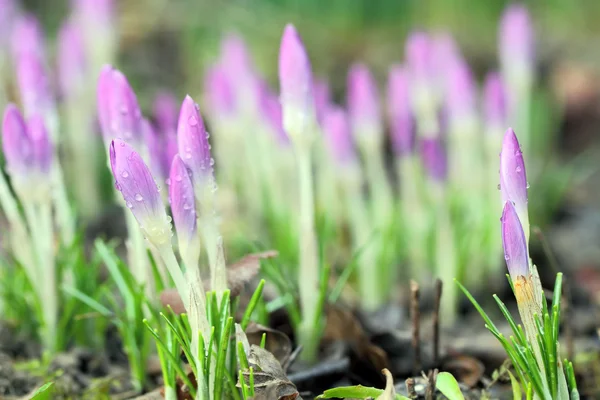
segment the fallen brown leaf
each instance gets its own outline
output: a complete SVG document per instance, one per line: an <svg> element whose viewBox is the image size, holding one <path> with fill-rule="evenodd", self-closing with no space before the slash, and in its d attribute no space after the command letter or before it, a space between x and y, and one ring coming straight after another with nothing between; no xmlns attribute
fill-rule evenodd
<svg viewBox="0 0 600 400"><path fill-rule="evenodd" d="M275 357L284 369L288 362L292 353L292 341L287 335L282 332L265 326L250 322L245 331L247 337L250 344L260 345L263 334L266 334L265 349Z"/></svg>
<svg viewBox="0 0 600 400"><path fill-rule="evenodd" d="M481 361L471 356L462 354L450 355L442 363L442 370L449 372L454 375L457 380L470 388L475 387L483 376L485 371L485 367Z"/></svg>

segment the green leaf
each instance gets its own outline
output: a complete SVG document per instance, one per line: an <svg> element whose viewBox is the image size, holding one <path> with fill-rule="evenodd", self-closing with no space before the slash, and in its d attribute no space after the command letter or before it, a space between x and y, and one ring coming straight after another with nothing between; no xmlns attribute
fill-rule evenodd
<svg viewBox="0 0 600 400"><path fill-rule="evenodd" d="M54 390L54 382L49 382L43 385L34 392L30 400L44 400L51 399L51 395L53 394Z"/></svg>
<svg viewBox="0 0 600 400"><path fill-rule="evenodd" d="M381 395L384 391L383 389L379 389L359 385L355 386L341 387L327 390L321 395L316 398L317 399L347 398L365 399L370 398L375 398ZM410 400L408 397L402 396L396 393L396 400Z"/></svg>
<svg viewBox="0 0 600 400"><path fill-rule="evenodd" d="M458 383L452 374L446 372L442 372L437 375L436 384L436 388L450 400L464 400L464 397L461 391Z"/></svg>
<svg viewBox="0 0 600 400"><path fill-rule="evenodd" d="M514 376L508 369L507 372L510 378L513 394L513 400L522 400L522 394L521 387L518 381Z"/></svg>

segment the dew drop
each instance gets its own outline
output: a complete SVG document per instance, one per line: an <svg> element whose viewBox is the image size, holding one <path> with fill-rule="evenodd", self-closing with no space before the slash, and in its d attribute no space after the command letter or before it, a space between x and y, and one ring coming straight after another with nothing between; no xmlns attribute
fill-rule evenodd
<svg viewBox="0 0 600 400"><path fill-rule="evenodd" d="M183 178L182 177L182 176L178 174L178 175L175 176L175 181L180 182L181 182Z"/></svg>
<svg viewBox="0 0 600 400"><path fill-rule="evenodd" d="M520 149L517 149L515 152L515 157L518 157L522 155L520 154L522 154Z"/></svg>
<svg viewBox="0 0 600 400"><path fill-rule="evenodd" d="M125 147L125 142L123 141L121 141L120 144L121 147Z"/></svg>
<svg viewBox="0 0 600 400"><path fill-rule="evenodd" d="M117 182L115 182L115 188L119 191L123 190L122 189L121 185Z"/></svg>
<svg viewBox="0 0 600 400"><path fill-rule="evenodd" d="M121 175L123 178L127 178L129 177L129 173L127 171L123 171Z"/></svg>
<svg viewBox="0 0 600 400"><path fill-rule="evenodd" d="M188 121L190 126L196 126L198 125L198 121L196 117L193 115L189 117Z"/></svg>
<svg viewBox="0 0 600 400"><path fill-rule="evenodd" d="M188 204L186 202L183 206L183 209L186 210L190 210L191 208L192 207Z"/></svg>
<svg viewBox="0 0 600 400"><path fill-rule="evenodd" d="M501 190L501 184L498 184L497 187L498 190Z"/></svg>
<svg viewBox="0 0 600 400"><path fill-rule="evenodd" d="M171 179L169 178L167 178L165 182L167 184L165 185L170 185L171 183Z"/></svg>
<svg viewBox="0 0 600 400"><path fill-rule="evenodd" d="M214 158L211 158L210 161L210 166L214 166L215 162Z"/></svg>
<svg viewBox="0 0 600 400"><path fill-rule="evenodd" d="M515 169L516 173L520 173L522 170L521 166L517 166Z"/></svg>
<svg viewBox="0 0 600 400"><path fill-rule="evenodd" d="M162 188L161 187L160 185L157 185L157 192L160 192Z"/></svg>
<svg viewBox="0 0 600 400"><path fill-rule="evenodd" d="M167 216L167 221L168 223L172 222L172 217L168 215Z"/></svg>
<svg viewBox="0 0 600 400"><path fill-rule="evenodd" d="M134 197L136 201L140 202L143 201L143 196L141 194L137 193Z"/></svg>
<svg viewBox="0 0 600 400"><path fill-rule="evenodd" d="M505 254L504 257L506 261L509 261L510 259L509 255L507 254Z"/></svg>
<svg viewBox="0 0 600 400"><path fill-rule="evenodd" d="M530 186L529 182L527 182L526 187L528 190L530 187Z"/></svg>
<svg viewBox="0 0 600 400"><path fill-rule="evenodd" d="M206 139L209 139L210 137L210 133L208 132L206 132Z"/></svg>
<svg viewBox="0 0 600 400"><path fill-rule="evenodd" d="M133 204L131 202L127 201L126 204L127 207L131 209L133 208Z"/></svg>
<svg viewBox="0 0 600 400"><path fill-rule="evenodd" d="M127 115L128 113L128 107L126 105L122 105L120 109L120 113L123 115Z"/></svg>
<svg viewBox="0 0 600 400"><path fill-rule="evenodd" d="M192 156L191 152L187 152L185 155L185 158L189 160L190 158L191 160Z"/></svg>

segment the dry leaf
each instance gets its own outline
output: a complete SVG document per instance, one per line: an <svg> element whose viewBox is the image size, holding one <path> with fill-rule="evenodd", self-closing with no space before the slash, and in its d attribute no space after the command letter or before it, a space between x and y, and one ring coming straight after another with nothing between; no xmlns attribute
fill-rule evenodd
<svg viewBox="0 0 600 400"><path fill-rule="evenodd" d="M241 292L244 286L258 274L260 267L260 260L270 258L276 257L278 252L273 250L250 254L227 267L227 285L232 297L238 296ZM176 314L184 313L185 309L178 292L174 287L161 292L160 297L160 301L165 307L169 305ZM205 279L203 282L205 291L210 290L210 281Z"/></svg>
<svg viewBox="0 0 600 400"><path fill-rule="evenodd" d="M245 332L246 335L250 344L260 345L263 334L266 334L266 338L265 349L275 357L285 370L286 366L289 362L292 351L292 341L287 335L282 332L265 326L250 322Z"/></svg>
<svg viewBox="0 0 600 400"><path fill-rule="evenodd" d="M277 360L270 352L255 345L251 345L249 359L248 357L249 366L253 368L255 396L251 399L258 400L302 400L296 387L286 376L280 364ZM243 379L249 383L249 371L242 371Z"/></svg>
<svg viewBox="0 0 600 400"><path fill-rule="evenodd" d="M485 371L485 368L482 362L471 356L459 354L461 355L450 355L449 358L442 363L443 370L451 373L457 380L470 388L476 386L482 377Z"/></svg>
<svg viewBox="0 0 600 400"><path fill-rule="evenodd" d="M383 369L382 372L385 376L386 380L386 385L383 393L379 396L378 396L376 400L395 400L395 398L396 394L392 375L388 369Z"/></svg>

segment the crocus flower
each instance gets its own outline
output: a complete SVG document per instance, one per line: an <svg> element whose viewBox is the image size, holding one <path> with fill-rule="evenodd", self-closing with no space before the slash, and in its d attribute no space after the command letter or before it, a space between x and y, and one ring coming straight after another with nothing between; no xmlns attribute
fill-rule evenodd
<svg viewBox="0 0 600 400"><path fill-rule="evenodd" d="M138 104L136 96L129 84L125 76L119 71L109 66L105 66L101 71L97 89L97 102L99 119L105 141L108 143L113 139L118 137L138 147L143 138L141 111Z"/></svg>
<svg viewBox="0 0 600 400"><path fill-rule="evenodd" d="M146 142L149 149L151 165L153 171L163 183L168 177L173 158L178 151L176 131L179 113L178 105L174 96L169 93L163 92L158 95L155 99L153 109L153 113L156 129L152 128L153 134Z"/></svg>
<svg viewBox="0 0 600 400"><path fill-rule="evenodd" d="M331 103L331 96L329 84L325 80L315 79L313 83L313 90L316 116L319 123L322 123L325 116Z"/></svg>
<svg viewBox="0 0 600 400"><path fill-rule="evenodd" d="M45 56L45 48L43 32L39 22L37 18L31 14L24 14L15 21L11 35L11 41L13 57L18 58L18 56L25 53L32 54L41 59L44 60Z"/></svg>
<svg viewBox="0 0 600 400"><path fill-rule="evenodd" d="M61 92L63 96L68 96L75 91L80 91L84 84L86 69L86 57L83 38L79 26L71 21L67 21L61 28L58 39L58 75Z"/></svg>
<svg viewBox="0 0 600 400"><path fill-rule="evenodd" d="M513 4L508 6L503 15L500 24L499 41L500 59L503 71L512 76L518 77L522 74L529 74L532 72L534 60L534 34L531 20L528 11L525 6L518 4Z"/></svg>
<svg viewBox="0 0 600 400"><path fill-rule="evenodd" d="M274 133L277 143L284 146L289 144L289 138L283 127L282 112L282 108L278 99L265 84L261 89L260 106L261 114L264 118L272 133Z"/></svg>
<svg viewBox="0 0 600 400"><path fill-rule="evenodd" d="M94 68L92 73L96 73L95 68L99 68L104 63L113 59L116 42L117 29L115 21L115 0L72 0L72 11L74 19L82 31L90 65L90 68Z"/></svg>
<svg viewBox="0 0 600 400"><path fill-rule="evenodd" d="M427 137L422 139L420 145L422 161L426 172L431 179L436 182L446 182L448 171L448 164L446 151L442 142L438 137Z"/></svg>
<svg viewBox="0 0 600 400"><path fill-rule="evenodd" d="M176 132L178 115L179 111L178 107L178 103L175 97L170 92L161 92L155 96L153 104L153 115L157 129L164 134ZM172 160L172 157L169 161L169 164Z"/></svg>
<svg viewBox="0 0 600 400"><path fill-rule="evenodd" d="M484 86L483 93L483 108L484 118L488 126L497 127L505 126L507 118L507 101L505 88L502 79L499 74L494 72L487 75Z"/></svg>
<svg viewBox="0 0 600 400"><path fill-rule="evenodd" d="M213 179L213 162L211 157L210 146L208 139L208 134L205 129L204 123L198 109L197 105L188 94L183 101L179 117L177 132L178 147L180 156L187 167L192 173L194 184L199 186L196 189L198 190Z"/></svg>
<svg viewBox="0 0 600 400"><path fill-rule="evenodd" d="M33 115L28 126L15 105L9 105L5 110L2 129L3 145L4 154L9 172L16 190L24 201L49 201L50 172L53 156L53 149L43 119L40 115Z"/></svg>
<svg viewBox="0 0 600 400"><path fill-rule="evenodd" d="M221 120L231 118L235 112L236 108L234 92L233 93L232 83L225 70L219 65L215 65L209 69L205 77L205 87L209 101L208 102L211 113L215 115Z"/></svg>
<svg viewBox="0 0 600 400"><path fill-rule="evenodd" d="M175 155L173 159L170 171L169 184L169 197L173 219L177 234L180 251L184 253L195 247L199 248L196 244L198 240L197 231L197 221L195 203L194 190L188 170L185 164L179 155Z"/></svg>
<svg viewBox="0 0 600 400"><path fill-rule="evenodd" d="M348 76L348 96L347 100L349 117L354 131L360 134L371 134L381 132L381 113L377 85L374 78L366 65L362 64L356 64L351 67Z"/></svg>
<svg viewBox="0 0 600 400"><path fill-rule="evenodd" d="M528 186L523 155L518 141L514 131L510 127L506 132L503 141L500 156L500 188L503 202L511 202L514 206L525 233L525 237L529 239L529 223L527 206L528 200L527 192Z"/></svg>
<svg viewBox="0 0 600 400"><path fill-rule="evenodd" d="M469 66L463 59L458 59L451 63L448 70L448 77L445 90L446 108L449 118L454 121L462 121L474 117L476 110L476 96L477 88Z"/></svg>
<svg viewBox="0 0 600 400"><path fill-rule="evenodd" d="M411 153L414 149L415 132L414 129L414 121L410 101L410 91L409 75L405 67L400 65L396 65L391 68L389 73L387 98L388 108L388 113L390 120L392 146L396 155L403 156Z"/></svg>
<svg viewBox="0 0 600 400"><path fill-rule="evenodd" d="M410 34L406 41L405 50L405 56L408 69L413 79L417 80L421 84L430 81L435 74L435 63L431 40L429 36L423 32L418 31Z"/></svg>
<svg viewBox="0 0 600 400"><path fill-rule="evenodd" d="M150 171L140 155L125 141L121 139L114 139L109 146L110 162L116 188L120 191L127 206L131 211L138 222L145 236L149 242L158 248L170 244L171 234L171 226L164 207L158 188Z"/></svg>
<svg viewBox="0 0 600 400"><path fill-rule="evenodd" d="M280 46L279 59L280 100L283 110L283 124L286 131L293 136L303 133L313 122L315 117L312 74L310 62L301 38L293 25L287 24L284 30Z"/></svg>
<svg viewBox="0 0 600 400"><path fill-rule="evenodd" d="M36 113L40 113L44 115L48 115L54 112L54 102L49 80L43 59L39 56L33 53L24 52L16 58L16 72L18 85L26 117Z"/></svg>
<svg viewBox="0 0 600 400"><path fill-rule="evenodd" d="M0 56L4 53L5 49L9 45L8 41L10 37L11 31L18 12L18 8L15 0L0 0Z"/></svg>
<svg viewBox="0 0 600 400"><path fill-rule="evenodd" d="M526 239L520 219L512 202L508 201L504 205L501 220L502 240L506 264L513 282L517 282L519 276L525 277L529 277L529 259Z"/></svg>
<svg viewBox="0 0 600 400"><path fill-rule="evenodd" d="M330 152L336 164L343 167L348 165L356 161L356 155L347 114L341 107L337 107L332 106L327 111L324 118L323 124L326 137L326 141Z"/></svg>
<svg viewBox="0 0 600 400"><path fill-rule="evenodd" d="M152 124L147 119L143 119L141 125L145 143L148 153L148 159L152 175L158 178L160 182L165 182L169 169L165 164L166 158L164 154L164 147L160 136Z"/></svg>

